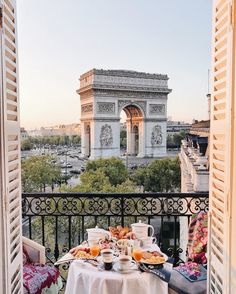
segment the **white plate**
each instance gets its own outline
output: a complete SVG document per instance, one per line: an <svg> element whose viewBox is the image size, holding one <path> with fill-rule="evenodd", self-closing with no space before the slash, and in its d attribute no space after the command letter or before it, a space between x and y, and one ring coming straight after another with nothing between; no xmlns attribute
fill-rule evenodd
<svg viewBox="0 0 236 294"><path fill-rule="evenodd" d="M137 270L137 268L136 264L132 264L130 268L125 270L121 270L119 267L119 262L117 262L113 264L113 270L120 273L125 274L130 273L135 271L133 270Z"/></svg>
<svg viewBox="0 0 236 294"><path fill-rule="evenodd" d="M144 260L146 259L141 259L141 261L140 262L145 264L152 265L159 265L163 264L168 260L168 256L166 254L162 253L161 252L162 256L166 259L165 260L164 262L156 263L149 263L146 261Z"/></svg>

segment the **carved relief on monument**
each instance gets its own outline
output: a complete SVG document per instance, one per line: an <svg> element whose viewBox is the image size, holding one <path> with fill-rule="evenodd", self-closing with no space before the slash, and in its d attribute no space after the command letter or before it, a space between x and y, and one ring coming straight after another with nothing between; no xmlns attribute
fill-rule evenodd
<svg viewBox="0 0 236 294"><path fill-rule="evenodd" d="M101 147L111 147L113 143L113 139L112 130L111 126L107 124L106 124L102 126L100 134L100 141Z"/></svg>
<svg viewBox="0 0 236 294"><path fill-rule="evenodd" d="M144 98L148 99L148 98L152 99L158 98L163 99L167 99L167 94L169 93L163 94L163 90L161 90L161 93L155 92L152 93L143 91L142 92L134 91L117 91L101 89L97 89L95 90L94 90L96 97L108 97L131 98L135 98L139 97L140 98Z"/></svg>
<svg viewBox="0 0 236 294"><path fill-rule="evenodd" d="M93 104L91 103L87 103L89 104L85 104L81 105L81 114L87 113L91 113L93 110Z"/></svg>
<svg viewBox="0 0 236 294"><path fill-rule="evenodd" d="M149 114L165 114L165 104L150 104L149 107Z"/></svg>
<svg viewBox="0 0 236 294"><path fill-rule="evenodd" d="M146 101L140 101L124 100L118 100L118 110L119 114L120 112L124 107L124 106L128 106L129 104L132 105L132 104L135 105L139 106L143 111L145 114L146 112Z"/></svg>
<svg viewBox="0 0 236 294"><path fill-rule="evenodd" d="M114 114L115 112L115 103L109 102L97 102L97 113L108 114Z"/></svg>
<svg viewBox="0 0 236 294"><path fill-rule="evenodd" d="M151 145L153 146L157 145L161 145L163 140L162 134L162 130L160 125L155 125L157 126L154 126L152 131L151 138Z"/></svg>

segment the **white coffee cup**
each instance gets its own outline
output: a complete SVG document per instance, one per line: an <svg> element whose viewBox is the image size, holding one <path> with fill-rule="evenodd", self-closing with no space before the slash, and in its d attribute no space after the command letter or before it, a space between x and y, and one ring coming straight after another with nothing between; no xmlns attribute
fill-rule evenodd
<svg viewBox="0 0 236 294"><path fill-rule="evenodd" d="M131 256L125 255L120 255L119 258L119 270L124 271L124 270L128 270L133 266L131 265L135 264L135 261L133 261Z"/></svg>
<svg viewBox="0 0 236 294"><path fill-rule="evenodd" d="M111 249L105 249L101 251L102 260L104 265L105 270L110 270L112 269L112 265L115 257L114 255L114 251Z"/></svg>
<svg viewBox="0 0 236 294"><path fill-rule="evenodd" d="M140 239L141 243L141 246L144 247L148 247L152 246L152 244L156 243L156 239L157 240L155 237L148 237L146 238L142 238Z"/></svg>

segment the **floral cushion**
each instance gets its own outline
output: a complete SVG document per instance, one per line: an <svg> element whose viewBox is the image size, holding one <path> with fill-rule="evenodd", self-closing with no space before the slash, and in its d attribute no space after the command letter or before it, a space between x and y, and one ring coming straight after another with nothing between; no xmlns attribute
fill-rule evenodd
<svg viewBox="0 0 236 294"><path fill-rule="evenodd" d="M206 254L207 249L208 231L208 220L207 213L203 212L199 212L201 213L195 214L193 215L190 223L189 230L188 252L188 260L196 262L200 264L205 264L207 263Z"/></svg>
<svg viewBox="0 0 236 294"><path fill-rule="evenodd" d="M58 269L52 266L46 265L37 264L25 263L23 267L24 288L27 292L25 293L36 294L41 294L43 289L46 287L50 288L52 284L56 283L59 276L59 272Z"/></svg>

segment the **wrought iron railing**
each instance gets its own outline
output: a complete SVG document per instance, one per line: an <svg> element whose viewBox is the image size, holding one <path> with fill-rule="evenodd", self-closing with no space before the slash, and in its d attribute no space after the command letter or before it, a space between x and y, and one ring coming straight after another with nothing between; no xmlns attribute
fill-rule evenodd
<svg viewBox="0 0 236 294"><path fill-rule="evenodd" d="M179 257L179 253L182 252L181 246L181 236L180 232L186 231L191 215L200 211L208 211L208 193L153 193L109 194L101 193L97 194L89 193L24 193L22 196L23 218L23 234L28 237L42 244L46 247L46 254L48 262L53 263L62 255L72 247L77 245L86 238L86 229L97 225L106 229L110 226L125 225L129 225L141 219L143 221L153 225L158 244L164 252L174 257L177 264ZM61 268L64 272L64 279L66 279L66 271L69 266L66 265Z"/></svg>

